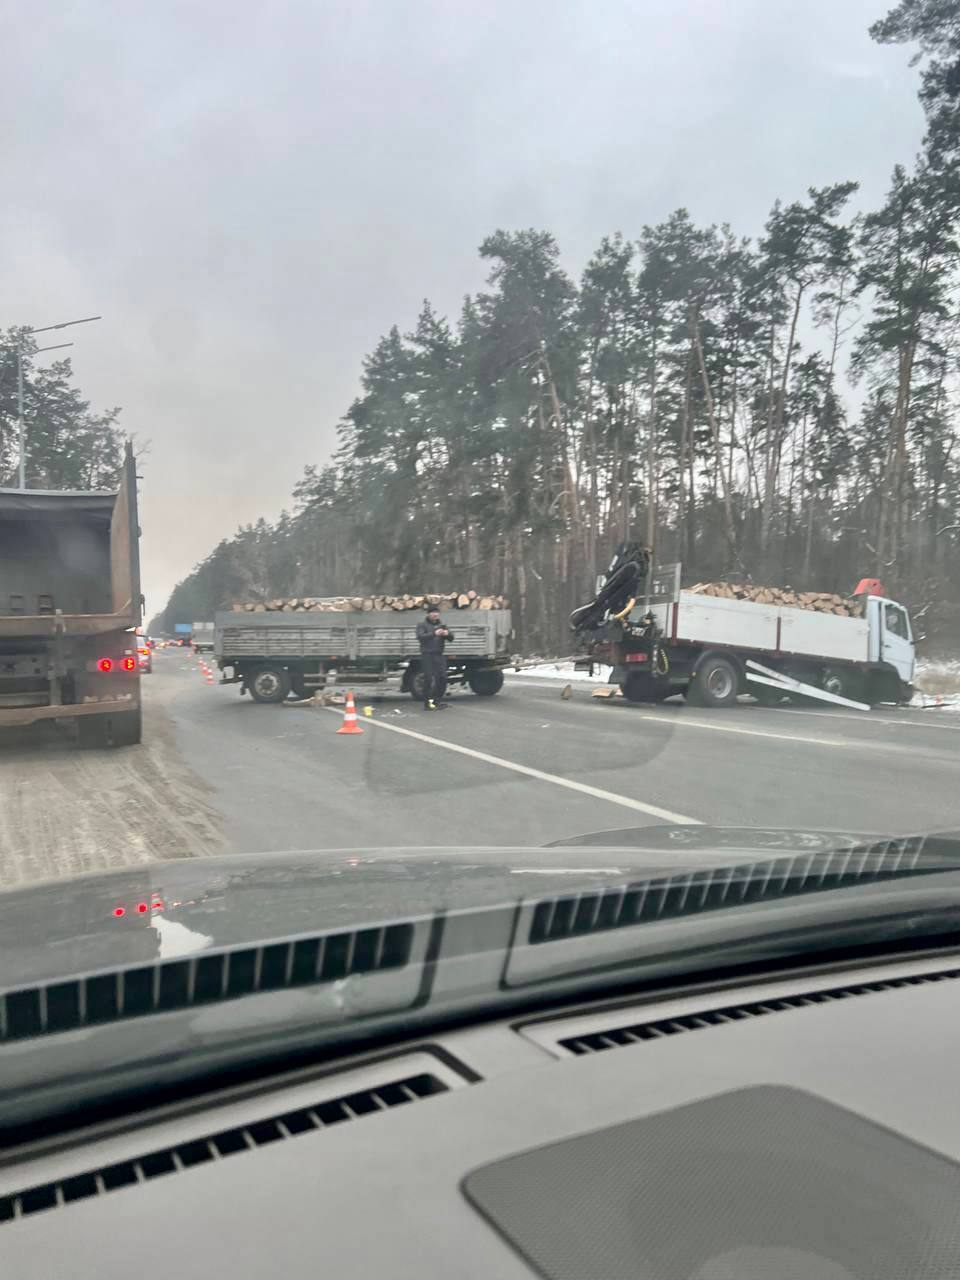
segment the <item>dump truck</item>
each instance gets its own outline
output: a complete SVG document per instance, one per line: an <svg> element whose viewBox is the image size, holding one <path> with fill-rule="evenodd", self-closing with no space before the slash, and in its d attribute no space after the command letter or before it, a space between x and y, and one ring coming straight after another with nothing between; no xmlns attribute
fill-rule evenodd
<svg viewBox="0 0 960 1280"><path fill-rule="evenodd" d="M214 652L223 683L237 683L259 703L280 703L291 694L303 698L339 687L356 689L372 697L397 688L419 699L423 697L423 675L415 626L423 615L390 611L215 613ZM494 696L504 685L504 669L510 662L511 615L509 609L462 610L443 615L454 636L446 645L450 686L465 685L479 696Z"/></svg>
<svg viewBox="0 0 960 1280"><path fill-rule="evenodd" d="M818 701L867 709L878 703L906 703L911 697L916 652L908 609L886 595L878 579L862 579L840 615L797 604L771 603L713 596L680 588L682 566L676 563L653 573L648 552L637 543L621 546L593 599L572 614L571 625L587 646L577 665L582 668L605 662L611 665L610 681L632 702L658 702L678 692L697 705L722 708L733 704L746 692L771 705L787 698L801 702Z"/></svg>
<svg viewBox="0 0 960 1280"><path fill-rule="evenodd" d="M74 721L82 747L128 746L141 740L140 678L136 631L142 617L135 459L128 444L118 491L80 492L0 489L0 728L25 726L41 720Z"/></svg>

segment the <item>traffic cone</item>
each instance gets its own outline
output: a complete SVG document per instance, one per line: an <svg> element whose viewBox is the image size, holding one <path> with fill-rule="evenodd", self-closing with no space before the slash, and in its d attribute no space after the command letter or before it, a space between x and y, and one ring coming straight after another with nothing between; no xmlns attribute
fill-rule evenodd
<svg viewBox="0 0 960 1280"><path fill-rule="evenodd" d="M338 734L361 734L364 732L358 722L355 705L353 692L351 690L347 695L346 705L343 723L337 731Z"/></svg>

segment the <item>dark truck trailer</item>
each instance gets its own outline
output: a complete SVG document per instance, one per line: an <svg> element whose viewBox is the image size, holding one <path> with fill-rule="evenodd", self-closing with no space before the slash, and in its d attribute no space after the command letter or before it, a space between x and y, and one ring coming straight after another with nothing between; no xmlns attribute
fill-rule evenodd
<svg viewBox="0 0 960 1280"><path fill-rule="evenodd" d="M282 702L291 692L300 698L337 687L361 689L372 696L395 686L417 698L423 698L423 677L415 625L424 615L395 611L275 612L276 613L218 612L215 618L214 652L225 683L239 683L258 702ZM509 645L512 627L510 610L458 610L445 620L454 636L446 645L450 685L466 684L478 696L494 696L503 687L503 668L510 662Z"/></svg>
<svg viewBox="0 0 960 1280"><path fill-rule="evenodd" d="M135 459L127 445L120 488L115 492L75 492L0 489L0 729L51 719L75 721L81 746L124 746L141 741L140 679L135 629L141 624L141 604Z"/></svg>

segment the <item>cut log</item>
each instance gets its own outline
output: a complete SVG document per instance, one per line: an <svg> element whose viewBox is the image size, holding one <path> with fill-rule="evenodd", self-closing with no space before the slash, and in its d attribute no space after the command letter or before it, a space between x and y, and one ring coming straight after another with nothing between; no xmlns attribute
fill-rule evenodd
<svg viewBox="0 0 960 1280"><path fill-rule="evenodd" d="M486 596L479 599L479 608L482 610L490 610L495 607L495 603L493 597Z"/></svg>
<svg viewBox="0 0 960 1280"><path fill-rule="evenodd" d="M467 590L468 599L472 601L478 598L478 593L474 590Z"/></svg>
<svg viewBox="0 0 960 1280"><path fill-rule="evenodd" d="M266 612L266 605L259 603L254 605L254 612Z"/></svg>
<svg viewBox="0 0 960 1280"><path fill-rule="evenodd" d="M456 606L459 608L468 608L470 601L469 595L462 593L456 597Z"/></svg>

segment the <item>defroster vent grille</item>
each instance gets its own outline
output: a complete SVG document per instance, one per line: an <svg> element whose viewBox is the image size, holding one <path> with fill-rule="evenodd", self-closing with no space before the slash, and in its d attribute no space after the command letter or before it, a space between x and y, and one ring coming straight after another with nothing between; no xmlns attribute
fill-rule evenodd
<svg viewBox="0 0 960 1280"><path fill-rule="evenodd" d="M137 1158L97 1168L60 1180L36 1185L7 1196L0 1196L0 1224L50 1209L171 1174L280 1141L447 1092L450 1087L432 1073L421 1073L380 1086L322 1101L315 1106L284 1113L240 1127L228 1129L174 1146L155 1150Z"/></svg>
<svg viewBox="0 0 960 1280"><path fill-rule="evenodd" d="M83 978L7 992L0 996L0 1043L68 1031L84 1027L266 992L334 981L350 976L399 969L409 963L414 935L413 923L403 923L208 953L186 960L176 960L88 976Z"/></svg>
<svg viewBox="0 0 960 1280"><path fill-rule="evenodd" d="M638 1022L563 1039L558 1042L561 1047L578 1056L750 1019L780 1012L790 1011L850 998L915 986L951 980L960 977L960 968L942 971L874 981L710 1009L656 1020Z"/></svg>

